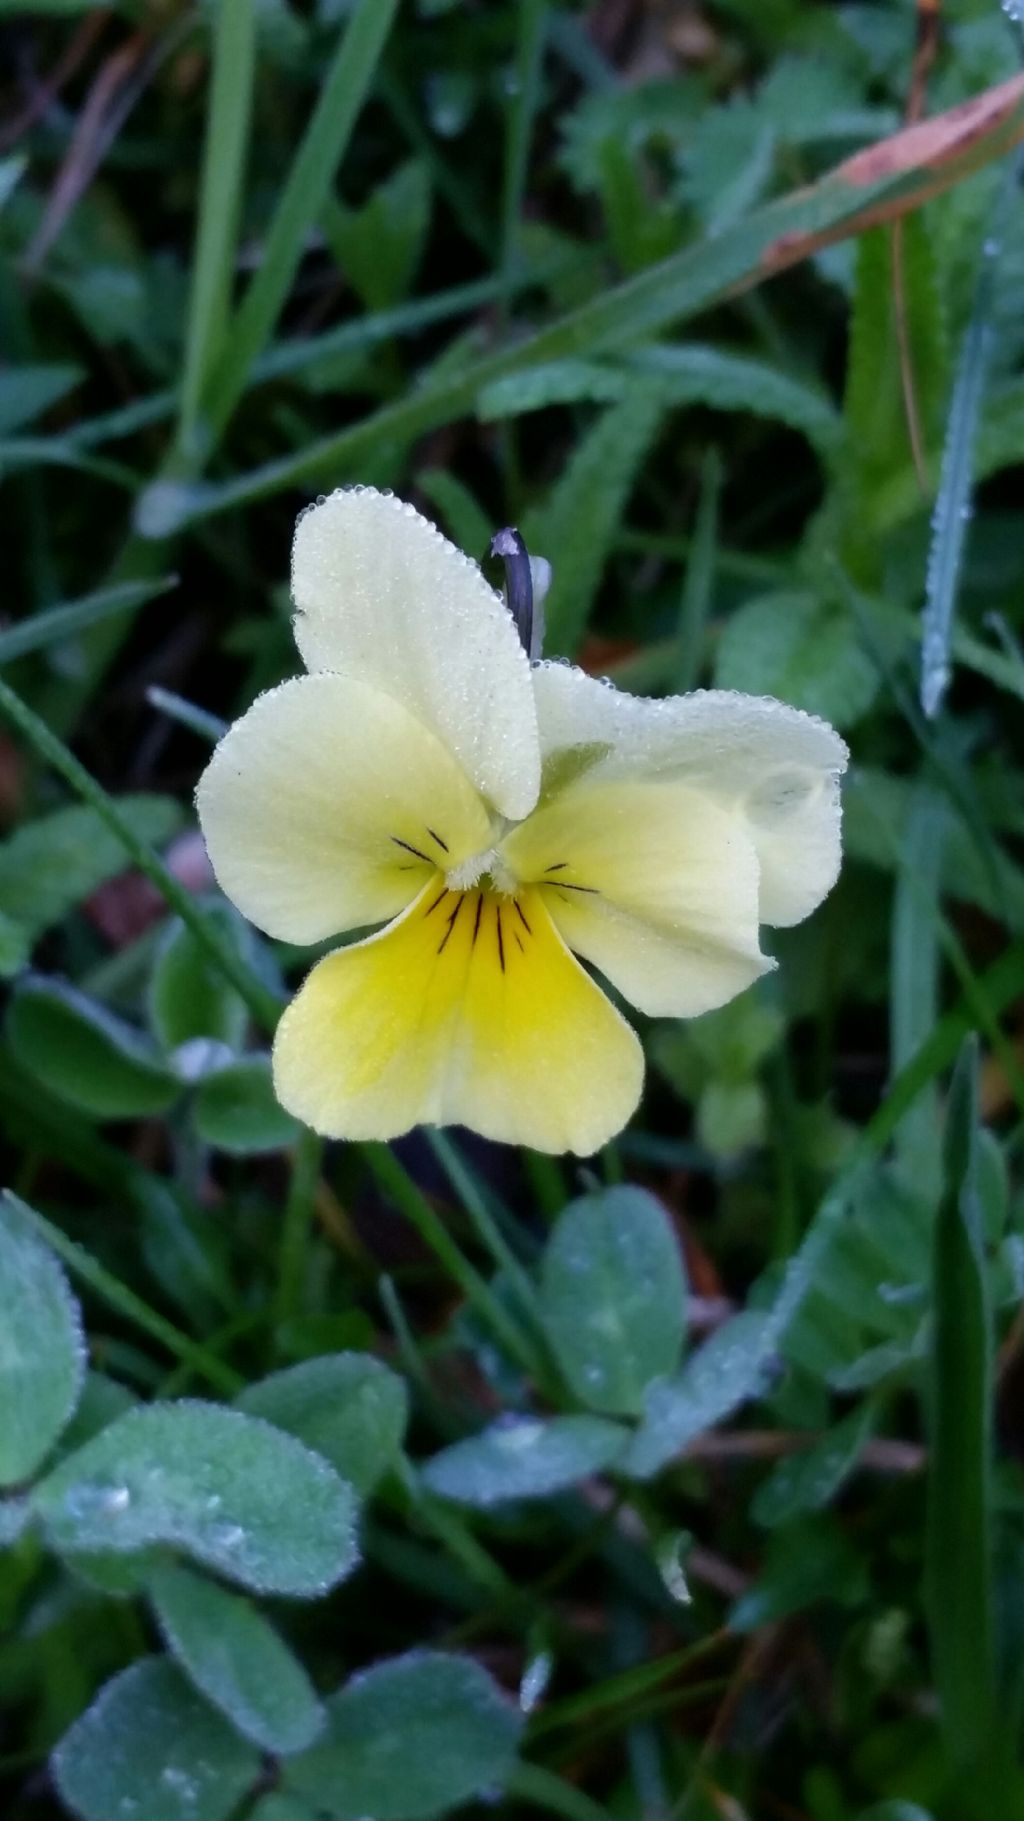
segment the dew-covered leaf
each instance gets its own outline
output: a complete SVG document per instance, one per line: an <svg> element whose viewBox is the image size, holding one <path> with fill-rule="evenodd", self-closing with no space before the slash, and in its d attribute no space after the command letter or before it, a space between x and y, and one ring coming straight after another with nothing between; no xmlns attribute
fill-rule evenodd
<svg viewBox="0 0 1024 1821"><path fill-rule="evenodd" d="M364 1497L394 1462L401 1446L408 1418L408 1393L404 1381L378 1360L365 1353L349 1352L310 1359L275 1373L243 1390L235 1407L266 1420L297 1437L332 1464Z"/></svg>
<svg viewBox="0 0 1024 1821"><path fill-rule="evenodd" d="M547 1419L512 1415L503 1417L480 1434L443 1449L423 1466L423 1480L430 1490L456 1502L482 1508L512 1500L546 1497L614 1464L621 1455L627 1439L625 1431L617 1424L597 1416L560 1416Z"/></svg>
<svg viewBox="0 0 1024 1821"><path fill-rule="evenodd" d="M137 1662L107 1683L91 1706L74 1724L52 1756L53 1775L62 1800L83 1821L227 1821L260 1772L259 1755L194 1691L179 1670L165 1659L153 1657Z"/></svg>
<svg viewBox="0 0 1024 1821"><path fill-rule="evenodd" d="M327 1702L328 1728L323 1741L285 1767L285 1785L308 1798L335 1821L354 1821L371 1814L375 1821L410 1821L441 1814L481 1792L500 1789L512 1770L523 1722L520 1711L479 1664L467 1657L425 1650L384 1662L355 1677Z"/></svg>
<svg viewBox="0 0 1024 1821"><path fill-rule="evenodd" d="M174 918L162 938L149 983L148 1004L150 1024L159 1043L168 1054L196 1038L213 1038L235 1050L243 1043L249 1016L243 1001L191 930ZM206 914L229 940L234 938L240 948L245 943L237 915L221 900L206 905Z"/></svg>
<svg viewBox="0 0 1024 1821"><path fill-rule="evenodd" d="M249 1600L178 1564L162 1561L149 1578L148 1587L165 1644L197 1688L254 1744L273 1754L293 1754L309 1747L323 1726L324 1714L306 1672L268 1620Z"/></svg>
<svg viewBox="0 0 1024 1821"><path fill-rule="evenodd" d="M645 1399L644 1415L623 1464L625 1470L642 1479L656 1472L695 1437L717 1423L763 1389L774 1352L776 1324L772 1314L748 1311L735 1315L695 1352L677 1376L652 1385Z"/></svg>
<svg viewBox="0 0 1024 1821"><path fill-rule="evenodd" d="M180 1094L179 1084L144 1034L65 981L34 975L23 980L14 990L7 1016L7 1034L18 1061L50 1091L73 1106L97 1118L141 1117L166 1111Z"/></svg>
<svg viewBox="0 0 1024 1821"><path fill-rule="evenodd" d="M727 619L717 651L715 682L718 688L774 695L796 707L826 718L841 730L856 723L871 706L879 686L876 665L861 643L857 626L843 608L800 591L778 591L751 600Z"/></svg>
<svg viewBox="0 0 1024 1821"><path fill-rule="evenodd" d="M543 1260L542 1288L545 1322L559 1362L575 1395L594 1409L611 1414L636 1414L642 1409L645 1388L654 1378L672 1373L679 1364L685 1327L686 1285L679 1245L662 1204L644 1190L622 1185L579 1198L563 1211L550 1237Z"/></svg>
<svg viewBox="0 0 1024 1821"><path fill-rule="evenodd" d="M773 1527L785 1523L800 1513L819 1510L831 1501L852 1471L874 1425L875 1413L872 1404L864 1403L822 1436L806 1451L780 1460L759 1487L751 1507L751 1514L762 1526Z"/></svg>
<svg viewBox="0 0 1024 1821"><path fill-rule="evenodd" d="M283 1109L274 1092L269 1058L261 1054L241 1058L205 1075L194 1094L193 1115L198 1136L212 1147L234 1155L256 1155L285 1148L295 1142L301 1130L298 1122Z"/></svg>
<svg viewBox="0 0 1024 1821"><path fill-rule="evenodd" d="M0 1485L15 1485L28 1479L45 1459L73 1414L81 1392L86 1365L80 1313L61 1266L14 1201L6 1197L0 1208Z"/></svg>
<svg viewBox="0 0 1024 1821"><path fill-rule="evenodd" d="M325 1461L294 1439L253 1416L197 1400L135 1408L63 1462L37 1489L33 1501L56 1548L73 1554L80 1551L134 1553L158 1542L173 1545L227 1577L260 1592L309 1597L323 1593L354 1567L357 1553L354 1531L355 1498L352 1490Z"/></svg>

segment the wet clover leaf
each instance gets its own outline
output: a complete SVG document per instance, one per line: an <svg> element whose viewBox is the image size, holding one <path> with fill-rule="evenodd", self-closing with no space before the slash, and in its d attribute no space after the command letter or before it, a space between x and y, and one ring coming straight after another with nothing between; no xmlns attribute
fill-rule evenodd
<svg viewBox="0 0 1024 1821"><path fill-rule="evenodd" d="M263 1614L247 1600L183 1566L162 1561L150 1576L148 1588L166 1645L195 1685L252 1743L269 1752L287 1754L307 1749L323 1727L323 1711L305 1671Z"/></svg>
<svg viewBox="0 0 1024 1821"><path fill-rule="evenodd" d="M260 1772L259 1754L193 1691L179 1670L164 1659L152 1657L136 1663L108 1683L58 1746L51 1766L58 1791L71 1812L86 1821L227 1821Z"/></svg>
<svg viewBox="0 0 1024 1821"><path fill-rule="evenodd" d="M0 1307L3 1313L0 1335L0 1486L14 1486L28 1479L39 1467L74 1413L81 1393L86 1366L80 1313L59 1263L36 1235L15 1199L7 1197L0 1208Z"/></svg>
<svg viewBox="0 0 1024 1821"><path fill-rule="evenodd" d="M402 1444L408 1417L408 1394L404 1381L381 1362L364 1353L350 1352L314 1358L278 1372L246 1388L237 1400L237 1408L263 1418L296 1437L325 1458L361 1494L366 1495L394 1461Z"/></svg>
<svg viewBox="0 0 1024 1821"><path fill-rule="evenodd" d="M285 1767L284 1786L307 1798L332 1821L354 1821L371 1814L375 1821L411 1821L443 1813L483 1791L499 1790L511 1773L523 1722L520 1711L479 1664L464 1656L424 1650L378 1664L355 1678L328 1701L328 1730L323 1742Z"/></svg>
<svg viewBox="0 0 1024 1821"><path fill-rule="evenodd" d="M134 1555L154 1544L168 1544L253 1591L303 1597L320 1595L351 1571L357 1559L354 1492L321 1457L262 1420L210 1404L186 1401L133 1409L64 1461L37 1489L32 1503L55 1547L71 1556L94 1551Z"/></svg>
<svg viewBox="0 0 1024 1821"><path fill-rule="evenodd" d="M597 1416L564 1416L547 1419L508 1415L477 1436L456 1443L434 1456L426 1465L422 1476L429 1489L455 1502L484 1509L511 1500L547 1497L613 1465L625 1448L626 1432L617 1424Z"/></svg>
<svg viewBox="0 0 1024 1821"><path fill-rule="evenodd" d="M615 1187L570 1203L559 1219L545 1252L542 1281L545 1322L559 1361L575 1395L596 1410L610 1414L637 1414L642 1407L645 1389L653 1379L673 1372L679 1364L685 1326L686 1286L679 1246L664 1208L652 1195L632 1187Z"/></svg>

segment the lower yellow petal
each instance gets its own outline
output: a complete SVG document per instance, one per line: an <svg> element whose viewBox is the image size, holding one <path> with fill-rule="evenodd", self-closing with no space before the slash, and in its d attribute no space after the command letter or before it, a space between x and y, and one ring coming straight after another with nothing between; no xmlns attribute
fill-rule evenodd
<svg viewBox="0 0 1024 1821"><path fill-rule="evenodd" d="M327 1137L388 1140L421 1123L463 1124L490 1138L553 1152L591 1153L621 1129L634 1109L642 1087L643 1055L635 1034L562 943L536 890L512 899L489 891L448 892L439 876L403 916L377 935L332 954L315 967L280 1023L274 1049L275 1086L285 1108Z"/></svg>
<svg viewBox="0 0 1024 1821"><path fill-rule="evenodd" d="M555 925L568 945L599 969L631 1003L652 1016L695 1016L726 1003L774 964L760 952L758 929L759 866L744 818L716 799L675 781L585 780L564 790L514 830L502 844L502 856L517 877L539 884Z"/></svg>

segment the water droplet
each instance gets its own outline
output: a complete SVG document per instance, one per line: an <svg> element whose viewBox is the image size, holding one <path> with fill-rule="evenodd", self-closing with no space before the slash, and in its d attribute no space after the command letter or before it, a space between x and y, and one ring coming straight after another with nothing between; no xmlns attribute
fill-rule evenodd
<svg viewBox="0 0 1024 1821"><path fill-rule="evenodd" d="M525 1417L512 1413L504 1413L493 1427L492 1434L502 1449L511 1453L532 1448L544 1435L544 1423L534 1418Z"/></svg>
<svg viewBox="0 0 1024 1821"><path fill-rule="evenodd" d="M523 1713L530 1713L543 1697L549 1684L554 1664L552 1652L544 1650L537 1653L527 1665L522 1676L519 1693L519 1702Z"/></svg>
<svg viewBox="0 0 1024 1821"><path fill-rule="evenodd" d="M189 1772L175 1765L166 1765L160 1772L160 1783L178 1798L184 1807L192 1807L197 1803L199 1795L199 1786Z"/></svg>
<svg viewBox="0 0 1024 1821"><path fill-rule="evenodd" d="M230 1550L238 1548L245 1538L245 1532L241 1525L234 1524L223 1524L215 1527L211 1533L211 1539L217 1547Z"/></svg>
<svg viewBox="0 0 1024 1821"><path fill-rule="evenodd" d="M131 1501L131 1494L128 1487L85 1484L74 1485L65 1493L64 1504L68 1515L73 1519L85 1522L99 1518L116 1516L129 1508Z"/></svg>

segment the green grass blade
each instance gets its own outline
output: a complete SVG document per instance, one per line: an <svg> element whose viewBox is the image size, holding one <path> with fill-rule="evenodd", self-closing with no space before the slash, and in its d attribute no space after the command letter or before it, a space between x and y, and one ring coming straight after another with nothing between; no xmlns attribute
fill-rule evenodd
<svg viewBox="0 0 1024 1821"><path fill-rule="evenodd" d="M0 632L0 666L59 641L72 636L108 616L144 605L177 585L177 577L167 576L152 582L127 582L98 591L77 601L59 604L27 617Z"/></svg>
<svg viewBox="0 0 1024 1821"><path fill-rule="evenodd" d="M508 1787L509 1793L527 1806L539 1808L566 1821L610 1821L610 1812L569 1782L547 1769L535 1764L523 1762L519 1764L509 1780Z"/></svg>
<svg viewBox="0 0 1024 1821"><path fill-rule="evenodd" d="M717 563L719 502L722 482L722 463L717 451L711 450L705 459L692 541L687 563L680 607L677 638L679 654L673 681L677 691L685 692L695 688L702 664L704 633L710 611Z"/></svg>
<svg viewBox="0 0 1024 1821"><path fill-rule="evenodd" d="M91 804L125 849L127 855L151 881L170 908L177 913L241 995L256 1022L268 1031L274 1029L280 1009L279 1002L252 970L248 968L194 898L172 874L152 848L140 840L113 799L62 742L5 682L0 681L0 715L16 728L39 758L54 769L83 801Z"/></svg>
<svg viewBox="0 0 1024 1821"><path fill-rule="evenodd" d="M989 235L983 241L975 298L958 365L949 414L939 489L933 517L933 535L926 577L926 599L922 623L920 701L925 714L933 718L940 711L951 676L950 650L954 612L971 509L974 450L991 353L996 281L1008 208L1017 188L1017 162L1012 160L1006 166Z"/></svg>
<svg viewBox="0 0 1024 1821"><path fill-rule="evenodd" d="M338 355L370 349L401 336L412 336L430 327L488 306L503 293L503 279L499 273L440 291L370 315L361 315L315 335L287 337L269 347L252 366L250 387L285 378L302 376L317 364ZM70 459L81 451L126 438L173 417L179 401L175 392L168 389L72 426L52 438L34 439L29 449L43 447L54 462L61 455ZM559 276L567 267L566 259L551 259L513 277L512 294Z"/></svg>
<svg viewBox="0 0 1024 1821"><path fill-rule="evenodd" d="M361 1147L363 1157L381 1189L389 1195L394 1204L409 1221L472 1306L513 1358L529 1372L543 1378L543 1366L532 1343L505 1309L481 1275L465 1257L426 1197L387 1146L376 1142L366 1142Z"/></svg>
<svg viewBox="0 0 1024 1821"><path fill-rule="evenodd" d="M227 730L227 723L174 692L152 684L146 691L146 699L154 709L187 728L208 745L215 744Z"/></svg>
<svg viewBox="0 0 1024 1821"><path fill-rule="evenodd" d="M310 230L329 191L372 80L396 12L399 0L357 0L285 184L265 241L261 264L232 322L230 336L202 404L212 442L216 442L246 387L253 364L267 343L289 291Z"/></svg>
<svg viewBox="0 0 1024 1821"><path fill-rule="evenodd" d="M903 1069L935 1026L938 1010L940 951L938 910L945 816L941 801L924 786L915 795L899 858L893 905L891 939L890 1062L895 1072ZM924 1089L902 1120L894 1141L898 1166L909 1188L933 1199L939 1191L938 1108L934 1085Z"/></svg>
<svg viewBox="0 0 1024 1821"><path fill-rule="evenodd" d="M881 177L851 178L843 166L814 185L767 205L737 224L691 246L592 299L525 340L459 368L437 383L388 405L361 422L220 485L180 489L174 526L266 497L285 488L338 481L385 446L403 444L472 410L484 385L544 362L632 346L694 316L725 296L737 294L810 255L819 245L854 235L875 219L912 210L981 162L1004 151L1014 131L1019 134L1018 110L979 138L961 158L892 168Z"/></svg>
<svg viewBox="0 0 1024 1821"><path fill-rule="evenodd" d="M246 164L256 55L256 11L253 0L232 0L216 7L213 40L213 64L193 269L182 372L178 446L187 456L193 452L200 433L201 402L210 375L222 351L230 307L234 275L238 227Z"/></svg>
<svg viewBox="0 0 1024 1821"><path fill-rule="evenodd" d="M978 1124L976 1044L969 1042L960 1055L950 1093L944 1151L944 1188L937 1215L933 1260L934 1330L930 1365L929 1410L931 1437L926 1544L926 1582L932 1656L949 1758L955 1772L972 1782L978 1799L971 1812L996 1818L1002 1811L988 1778L995 1767L996 1717L992 1567L992 1420L991 1416L992 1322L986 1281L981 1209L976 1184Z"/></svg>
<svg viewBox="0 0 1024 1821"><path fill-rule="evenodd" d="M545 655L574 655L583 637L614 538L641 466L662 422L662 400L654 389L642 385L605 410L581 436L542 513L531 518L526 535L530 547L553 562L553 577L545 603Z"/></svg>
<svg viewBox="0 0 1024 1821"><path fill-rule="evenodd" d="M522 0L519 12L518 42L515 75L516 88L508 125L502 206L502 237L500 267L503 284L502 307L507 308L509 287L517 255L517 238L526 182L531 136L538 105L547 16L547 0Z"/></svg>

